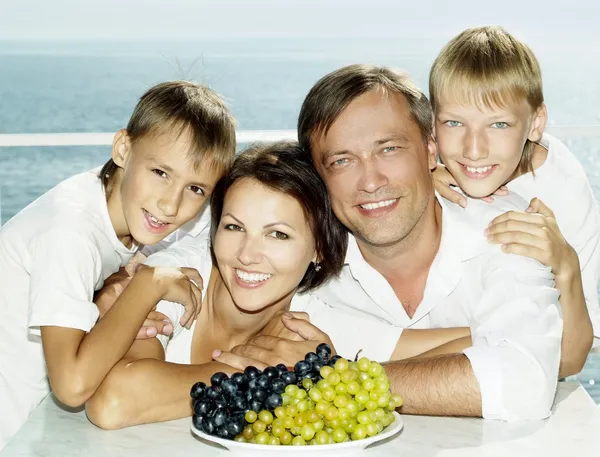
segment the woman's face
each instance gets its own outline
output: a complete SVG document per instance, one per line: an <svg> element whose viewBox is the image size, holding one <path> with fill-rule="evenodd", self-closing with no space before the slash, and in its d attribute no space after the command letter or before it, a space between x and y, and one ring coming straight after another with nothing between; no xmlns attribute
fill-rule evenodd
<svg viewBox="0 0 600 457"><path fill-rule="evenodd" d="M235 303L239 308L247 312L258 312L272 305L287 304L304 276L311 261L316 261L315 240L302 208L295 198L264 186L255 180L245 178L237 181L230 187L225 196L221 219L214 239L214 250L221 276Z"/></svg>

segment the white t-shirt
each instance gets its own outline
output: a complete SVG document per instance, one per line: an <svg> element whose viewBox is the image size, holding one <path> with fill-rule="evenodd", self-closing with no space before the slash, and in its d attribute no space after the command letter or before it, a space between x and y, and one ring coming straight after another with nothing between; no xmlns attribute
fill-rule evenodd
<svg viewBox="0 0 600 457"><path fill-rule="evenodd" d="M529 201L535 197L540 198L555 214L560 230L565 238L578 254L581 268L583 287L587 306L594 329L595 346L600 344L600 307L597 290L600 271L600 212L583 166L561 141L545 133L540 144L548 150L547 158L543 165L535 171L535 175L528 173L517 178L508 184L509 190L518 194Z"/></svg>
<svg viewBox="0 0 600 457"><path fill-rule="evenodd" d="M338 354L352 359L361 348L359 335L377 332L380 338L392 344L396 344L402 330L392 326L382 326L379 320L361 313L342 311L327 306L310 293L294 295L290 307L291 311L303 311L309 314L311 323L329 335ZM209 240L206 236L196 238L188 237L180 241L177 245L151 255L145 263L152 266L166 266L189 267L197 269L206 284L210 277L212 262L209 246ZM162 301L157 306L157 310L168 316L174 324L174 330L171 336L158 336L165 349L166 361L190 365L192 338L195 326L195 321L189 330L178 323L184 311L182 306L174 302ZM377 360L385 359L387 344L369 346L360 354ZM202 291L204 300L206 286Z"/></svg>
<svg viewBox="0 0 600 457"><path fill-rule="evenodd" d="M380 319L382 329L389 327L418 329L469 326L474 345L464 351L470 361L481 390L483 417L493 419L514 420L543 418L549 415L554 396L558 373L562 327L558 298L550 269L531 259L502 252L499 246L488 243L483 234L484 229L493 218L511 209L525 210L527 202L514 193L506 197L499 197L491 204L471 199L465 209L437 197L442 207L442 236L439 249L429 272L423 298L413 317L409 317L387 280L365 261L354 238L350 237L345 265L340 276L312 293L333 308L369 314ZM388 359L396 346L385 339L378 339L379 332L366 333L362 331L357 335L362 345L387 345L384 359ZM357 320L356 326L360 329L361 321Z"/></svg>
<svg viewBox="0 0 600 457"><path fill-rule="evenodd" d="M0 423L0 449L4 446L9 438L16 432L31 412L50 391L39 332L39 326L61 326L89 331L98 319L98 309L92 301L94 292L101 288L105 279L127 263L134 253L119 241L113 229L109 216L104 192L96 171L89 171L67 179L37 199L6 223L0 230L0 313L3 317L0 323Z"/></svg>

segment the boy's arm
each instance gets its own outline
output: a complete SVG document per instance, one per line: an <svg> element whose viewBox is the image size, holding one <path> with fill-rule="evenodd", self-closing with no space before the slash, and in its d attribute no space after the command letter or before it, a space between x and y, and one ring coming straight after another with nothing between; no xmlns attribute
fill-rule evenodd
<svg viewBox="0 0 600 457"><path fill-rule="evenodd" d="M473 345L459 354L442 355L437 357L390 362L385 365L394 392L404 397L403 412L415 414L454 415L481 415L486 418L507 420L540 419L549 416L557 381L562 327L557 305L558 293L553 287L552 275L541 264L525 257L509 256L498 253L488 259L483 273L482 296L472 312L473 325L471 330Z"/></svg>
<svg viewBox="0 0 600 457"><path fill-rule="evenodd" d="M222 364L214 362L198 365L187 365L164 362L164 350L157 339L150 340L136 340L127 355L115 365L95 394L86 402L86 412L90 421L103 429L117 429L133 425L164 421L190 416L192 412L190 389L195 382L200 381L210 384L210 377L216 372L220 371L231 374L237 370Z"/></svg>

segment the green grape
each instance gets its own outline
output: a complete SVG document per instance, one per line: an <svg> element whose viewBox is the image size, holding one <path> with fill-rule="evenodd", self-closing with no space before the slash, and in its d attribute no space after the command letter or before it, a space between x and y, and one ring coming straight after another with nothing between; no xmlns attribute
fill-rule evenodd
<svg viewBox="0 0 600 457"><path fill-rule="evenodd" d="M301 427L299 426L294 425L291 429L290 427L290 433L294 436L298 436L300 433Z"/></svg>
<svg viewBox="0 0 600 457"><path fill-rule="evenodd" d="M288 405L286 408L286 415L291 417L295 417L298 413L298 409L296 405Z"/></svg>
<svg viewBox="0 0 600 457"><path fill-rule="evenodd" d="M318 381L316 386L319 390L323 391L322 390L328 387L332 387L330 382L325 378Z"/></svg>
<svg viewBox="0 0 600 457"><path fill-rule="evenodd" d="M251 424L255 422L257 419L257 414L255 411L251 410L247 411L244 417L247 422Z"/></svg>
<svg viewBox="0 0 600 457"><path fill-rule="evenodd" d="M284 445L289 445L292 441L293 437L291 433L289 431L285 431L281 437L280 438L280 443Z"/></svg>
<svg viewBox="0 0 600 457"><path fill-rule="evenodd" d="M302 438L306 441L310 441L315 435L316 431L313 425L309 423L302 426L301 430L301 434Z"/></svg>
<svg viewBox="0 0 600 457"><path fill-rule="evenodd" d="M249 440L253 438L254 436L252 425L248 424L244 429L242 433L242 436L247 440Z"/></svg>
<svg viewBox="0 0 600 457"><path fill-rule="evenodd" d="M324 400L322 400L316 403L315 409L318 414L324 414L326 410L330 407L330 403Z"/></svg>
<svg viewBox="0 0 600 457"><path fill-rule="evenodd" d="M291 444L295 446L298 445L306 445L306 443L304 439L300 436L295 436L292 440Z"/></svg>
<svg viewBox="0 0 600 457"><path fill-rule="evenodd" d="M258 433L255 438L257 444L266 444L269 442L270 438L269 434L266 432L265 431Z"/></svg>
<svg viewBox="0 0 600 457"><path fill-rule="evenodd" d="M237 435L234 439L234 441L238 442L247 443L248 441L241 435Z"/></svg>
<svg viewBox="0 0 600 457"><path fill-rule="evenodd" d="M316 433L315 438L315 443L319 445L328 444L329 440L329 434L322 430Z"/></svg>
<svg viewBox="0 0 600 457"><path fill-rule="evenodd" d="M363 389L361 389L355 396L355 401L359 404L365 404L370 399L369 394L369 392Z"/></svg>
<svg viewBox="0 0 600 457"><path fill-rule="evenodd" d="M314 401L314 402L318 402L321 400L322 396L321 392L318 387L313 387L309 392L308 394L310 399Z"/></svg>
<svg viewBox="0 0 600 457"><path fill-rule="evenodd" d="M402 406L403 402L403 401L402 397L398 394L392 394L392 400L396 408Z"/></svg>
<svg viewBox="0 0 600 457"><path fill-rule="evenodd" d="M331 367L327 365L324 365L320 370L320 374L323 379L327 379L330 374L334 372L334 369Z"/></svg>
<svg viewBox="0 0 600 457"><path fill-rule="evenodd" d="M374 412L375 417L375 421L381 421L385 416L385 411L381 408L377 408Z"/></svg>
<svg viewBox="0 0 600 457"><path fill-rule="evenodd" d="M340 427L342 422L340 418L339 420L339 417L337 417L329 421L328 422L328 426L333 429Z"/></svg>
<svg viewBox="0 0 600 457"><path fill-rule="evenodd" d="M323 420L321 418L313 423L313 425L315 428L315 430L319 431L323 430L325 425Z"/></svg>
<svg viewBox="0 0 600 457"><path fill-rule="evenodd" d="M294 419L294 424L295 426L300 427L306 424L306 417L302 414L298 414Z"/></svg>
<svg viewBox="0 0 600 457"><path fill-rule="evenodd" d="M301 383L303 388L307 391L309 391L313 386L313 382L311 379L307 378L304 378Z"/></svg>
<svg viewBox="0 0 600 457"><path fill-rule="evenodd" d="M341 373L346 372L349 368L349 364L348 360L344 358L339 358L341 359L338 359L334 366L336 372Z"/></svg>
<svg viewBox="0 0 600 457"><path fill-rule="evenodd" d="M327 379L331 384L333 386L337 385L341 380L339 373L337 373L335 371L328 375Z"/></svg>
<svg viewBox="0 0 600 457"><path fill-rule="evenodd" d="M378 432L379 433L383 432L384 426L381 421L377 422L376 424Z"/></svg>
<svg viewBox="0 0 600 457"><path fill-rule="evenodd" d="M372 422L366 425L366 427L368 436L372 437L376 435L377 435L378 431L376 423Z"/></svg>
<svg viewBox="0 0 600 457"><path fill-rule="evenodd" d="M352 440L360 440L366 438L367 434L367 429L365 425L358 424L355 428L351 435Z"/></svg>
<svg viewBox="0 0 600 457"><path fill-rule="evenodd" d="M302 400L306 398L307 398L308 394L306 390L300 389L296 392L295 397L296 399Z"/></svg>
<svg viewBox="0 0 600 457"><path fill-rule="evenodd" d="M370 399L376 402L378 402L379 399L381 395L378 391L374 390L371 390L370 393Z"/></svg>
<svg viewBox="0 0 600 457"><path fill-rule="evenodd" d="M357 418L358 423L363 424L367 424L371 422L371 417L369 413L365 411L358 413Z"/></svg>
<svg viewBox="0 0 600 457"><path fill-rule="evenodd" d="M342 382L341 382L337 384L334 389L337 394L345 394L347 391L347 385Z"/></svg>
<svg viewBox="0 0 600 457"><path fill-rule="evenodd" d="M372 379L368 373L364 372L361 371L359 374L358 379L360 383L363 383L364 381Z"/></svg>
<svg viewBox="0 0 600 457"><path fill-rule="evenodd" d="M325 419L330 421L338 417L338 412L337 408L333 407L329 407L325 413L324 416Z"/></svg>
<svg viewBox="0 0 600 457"><path fill-rule="evenodd" d="M350 419L347 424L344 425L344 428L348 434L351 434L355 429L358 424L356 420L354 419Z"/></svg>
<svg viewBox="0 0 600 457"><path fill-rule="evenodd" d="M358 393L361 389L361 388L359 384L356 380L351 380L346 386L347 393L354 395Z"/></svg>
<svg viewBox="0 0 600 457"><path fill-rule="evenodd" d="M357 365L358 365L359 370L362 372L367 372L369 369L371 362L368 358L364 357L361 357L358 361Z"/></svg>
<svg viewBox="0 0 600 457"><path fill-rule="evenodd" d="M351 416L350 412L345 408L341 407L338 411L338 418L342 421L349 419Z"/></svg>
<svg viewBox="0 0 600 457"><path fill-rule="evenodd" d="M356 415L359 411L359 407L357 402L354 400L349 400L348 405L347 403L346 408L352 417L356 416Z"/></svg>
<svg viewBox="0 0 600 457"><path fill-rule="evenodd" d="M340 378L343 383L347 384L354 380L358 379L358 372L352 369L348 370L340 373Z"/></svg>
<svg viewBox="0 0 600 457"><path fill-rule="evenodd" d="M300 390L299 387L293 384L291 384L286 386L285 391L286 394L290 395L290 397L294 397L296 393Z"/></svg>
<svg viewBox="0 0 600 457"><path fill-rule="evenodd" d="M262 410L258 415L258 419L263 422L267 425L271 424L273 421L273 415L270 411L264 410Z"/></svg>
<svg viewBox="0 0 600 457"><path fill-rule="evenodd" d="M347 440L348 439L348 435L345 429L340 427L338 427L333 430L331 435L336 443L339 443Z"/></svg>
<svg viewBox="0 0 600 457"><path fill-rule="evenodd" d="M335 391L332 387L328 387L326 388L321 390L321 394L323 399L329 402L333 401L335 399L336 395Z"/></svg>
<svg viewBox="0 0 600 457"><path fill-rule="evenodd" d="M263 422L259 420L257 420L252 424L252 428L255 433L258 434L265 432L266 428L266 424Z"/></svg>
<svg viewBox="0 0 600 457"><path fill-rule="evenodd" d="M286 406L291 403L290 402L292 397L288 394L284 392L284 393L280 394L282 395L282 402L283 406Z"/></svg>
<svg viewBox="0 0 600 457"><path fill-rule="evenodd" d="M367 410L372 411L374 411L377 407L377 402L376 402L372 400L368 400L365 404Z"/></svg>
<svg viewBox="0 0 600 457"><path fill-rule="evenodd" d="M376 382L372 379L366 379L362 384L362 388L370 392L371 391L376 388Z"/></svg>
<svg viewBox="0 0 600 457"><path fill-rule="evenodd" d="M282 418L286 416L286 408L282 406L278 406L280 407L275 408L274 413L277 418Z"/></svg>
<svg viewBox="0 0 600 457"><path fill-rule="evenodd" d="M284 429L289 429L293 427L294 425L294 418L290 416L287 416L282 419L282 425L286 428Z"/></svg>
<svg viewBox="0 0 600 457"><path fill-rule="evenodd" d="M280 445L280 441L279 437L273 436L272 436L269 441L268 444L271 445Z"/></svg>
<svg viewBox="0 0 600 457"><path fill-rule="evenodd" d="M314 410L310 410L306 412L306 416L307 422L312 423L314 423L320 420L320 417L318 413Z"/></svg>
<svg viewBox="0 0 600 457"><path fill-rule="evenodd" d="M337 395L333 401L334 405L338 408L344 408L348 405L349 401L348 397L345 395Z"/></svg>
<svg viewBox="0 0 600 457"><path fill-rule="evenodd" d="M381 394L389 392L390 388L389 382L385 381L378 381L376 386L376 390Z"/></svg>
<svg viewBox="0 0 600 457"><path fill-rule="evenodd" d="M285 432L286 431L284 426L282 422L278 419L273 422L273 423L271 427L271 434L276 437L281 437Z"/></svg>
<svg viewBox="0 0 600 457"><path fill-rule="evenodd" d="M368 370L369 375L373 377L374 378L380 376L383 372L383 368L379 363L375 362L370 362L370 364Z"/></svg>
<svg viewBox="0 0 600 457"><path fill-rule="evenodd" d="M309 404L307 400L302 400L298 402L297 407L298 411L301 412L307 411L309 407Z"/></svg>

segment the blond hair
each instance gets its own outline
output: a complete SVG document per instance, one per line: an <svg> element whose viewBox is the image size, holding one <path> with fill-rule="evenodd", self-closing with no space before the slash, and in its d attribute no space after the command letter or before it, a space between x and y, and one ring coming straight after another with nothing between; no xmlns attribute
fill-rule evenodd
<svg viewBox="0 0 600 457"><path fill-rule="evenodd" d="M542 77L539 62L529 47L498 26L488 26L467 29L446 44L434 62L429 75L429 90L432 107L436 113L442 93L454 100L482 108L504 107L509 102L518 102L525 99L535 112L543 103ZM523 172L533 171L532 163L534 144L527 139L518 168Z"/></svg>
<svg viewBox="0 0 600 457"><path fill-rule="evenodd" d="M127 133L133 144L145 135L166 133L175 130L179 135L186 134L190 136L191 148L188 153L195 169L208 158L216 172L224 174L228 171L234 159L236 146L235 120L222 99L208 87L197 83L186 81L169 81L155 85L142 95L133 112L126 129ZM110 192L117 166L111 158L103 167L99 175L107 194Z"/></svg>

